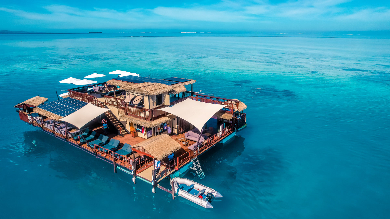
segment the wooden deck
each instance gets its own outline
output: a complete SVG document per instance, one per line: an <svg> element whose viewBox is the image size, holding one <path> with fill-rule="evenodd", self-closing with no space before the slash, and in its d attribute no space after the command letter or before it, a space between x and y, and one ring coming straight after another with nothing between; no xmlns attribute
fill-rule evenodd
<svg viewBox="0 0 390 219"><path fill-rule="evenodd" d="M118 135L111 138L118 140L122 143L124 143L122 144L126 143L130 145L133 146L141 142L145 141L146 140L140 137L135 137L135 138L130 135L132 134L127 134L123 136Z"/></svg>
<svg viewBox="0 0 390 219"><path fill-rule="evenodd" d="M152 173L154 166L150 166L150 167L139 173L138 175L145 179L149 180L150 181L154 180L153 179ZM161 172L165 170L166 169L165 166L160 166L160 170Z"/></svg>

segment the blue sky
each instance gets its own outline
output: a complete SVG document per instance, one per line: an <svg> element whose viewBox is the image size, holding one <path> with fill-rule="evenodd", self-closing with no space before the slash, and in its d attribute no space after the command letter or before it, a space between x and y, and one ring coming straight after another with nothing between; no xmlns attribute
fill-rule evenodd
<svg viewBox="0 0 390 219"><path fill-rule="evenodd" d="M159 30L202 31L333 31L390 30L390 1L380 0L365 1L361 0L265 0L207 0L189 1L167 0L149 0L143 1L107 0L103 1L87 0L0 0L0 29L11 30L43 31L78 30Z"/></svg>

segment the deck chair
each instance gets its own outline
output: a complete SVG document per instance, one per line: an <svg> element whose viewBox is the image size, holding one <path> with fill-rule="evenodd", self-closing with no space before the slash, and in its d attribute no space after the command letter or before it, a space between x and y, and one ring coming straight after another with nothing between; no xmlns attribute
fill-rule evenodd
<svg viewBox="0 0 390 219"><path fill-rule="evenodd" d="M90 145L96 145L94 144L98 145L102 145L106 143L108 139L108 137L102 134L100 135L99 135L98 139L94 140L95 141L90 142Z"/></svg>
<svg viewBox="0 0 390 219"><path fill-rule="evenodd" d="M118 147L118 146L120 142L120 141L115 139L111 139L107 144L103 145L104 148L111 150Z"/></svg>
<svg viewBox="0 0 390 219"><path fill-rule="evenodd" d="M124 156L130 155L132 152L132 150L131 145L130 145L126 143L125 143L121 149L116 152L117 153Z"/></svg>
<svg viewBox="0 0 390 219"><path fill-rule="evenodd" d="M84 130L84 132L78 135L74 136L74 140L78 140L79 135L81 138L81 136L86 137L88 136L90 131L89 128L88 128Z"/></svg>
<svg viewBox="0 0 390 219"><path fill-rule="evenodd" d="M92 140L96 137L96 133L94 130L91 134L84 139L85 138L81 138L80 141L81 142L83 143L88 142Z"/></svg>

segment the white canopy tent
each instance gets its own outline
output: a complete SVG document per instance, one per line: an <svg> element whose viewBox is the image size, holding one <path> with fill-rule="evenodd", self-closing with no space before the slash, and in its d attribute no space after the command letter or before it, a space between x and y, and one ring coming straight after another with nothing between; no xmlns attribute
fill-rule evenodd
<svg viewBox="0 0 390 219"><path fill-rule="evenodd" d="M177 116L185 120L193 125L200 131L201 131L205 123L217 112L224 107L224 105L216 104L201 102L190 99L187 99L182 102L178 103L171 107L166 107L158 110L161 110L167 112Z"/></svg>
<svg viewBox="0 0 390 219"><path fill-rule="evenodd" d="M77 111L59 120L67 122L75 126L80 129L81 128L95 118L109 110L110 109L105 108L101 108L96 106L89 103Z"/></svg>

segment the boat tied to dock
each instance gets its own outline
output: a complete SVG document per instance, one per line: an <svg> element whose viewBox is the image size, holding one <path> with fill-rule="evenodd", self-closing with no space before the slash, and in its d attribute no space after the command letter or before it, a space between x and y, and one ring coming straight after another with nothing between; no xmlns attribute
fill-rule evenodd
<svg viewBox="0 0 390 219"><path fill-rule="evenodd" d="M177 178L179 177L172 179L172 182L174 186L175 193L184 198L201 206L205 208L212 208L214 207L210 204L214 199L215 198L222 198L223 196L218 192L213 189L210 188L198 183L188 179L182 178Z"/></svg>

